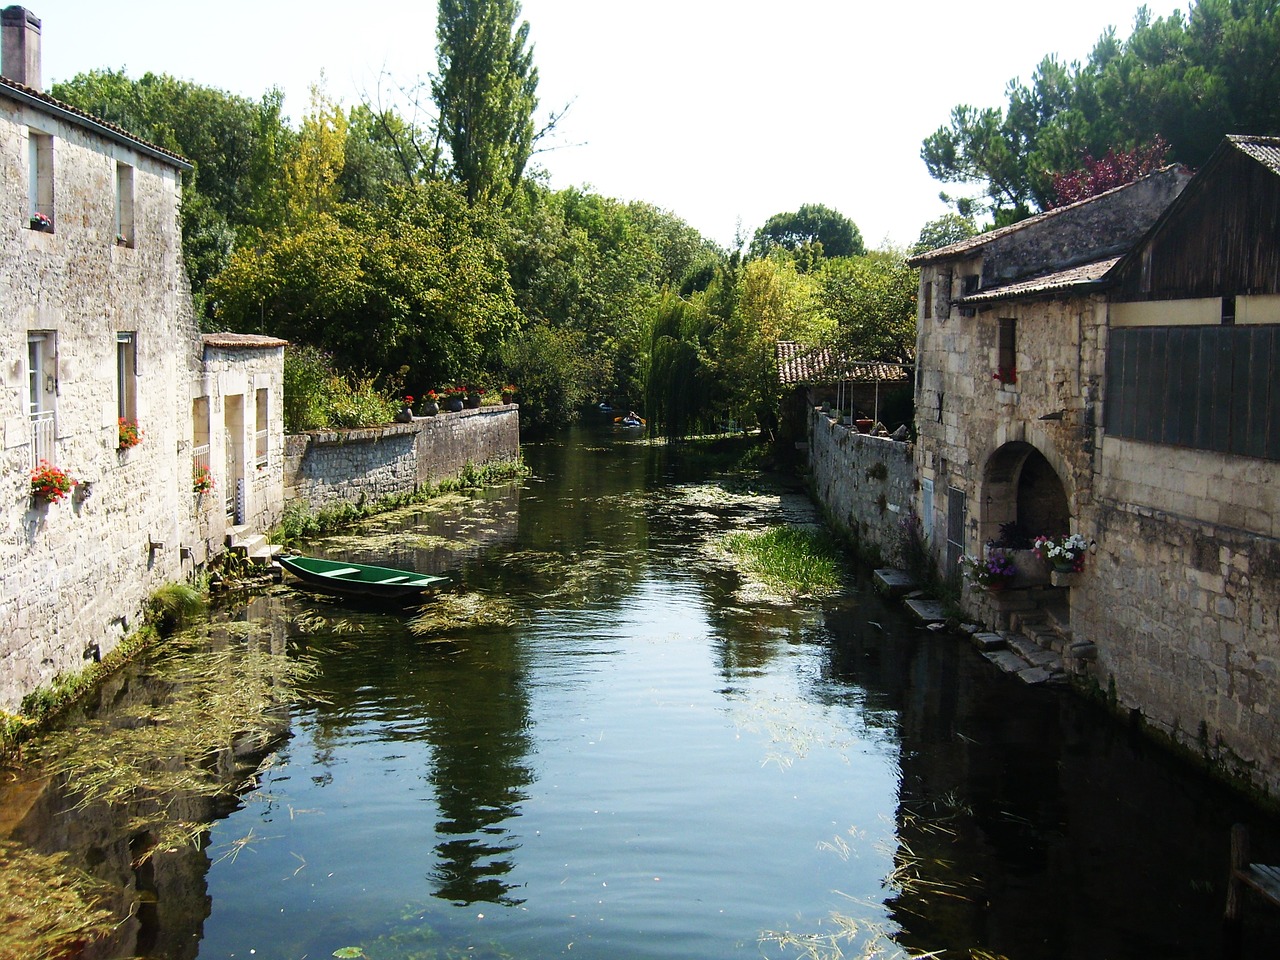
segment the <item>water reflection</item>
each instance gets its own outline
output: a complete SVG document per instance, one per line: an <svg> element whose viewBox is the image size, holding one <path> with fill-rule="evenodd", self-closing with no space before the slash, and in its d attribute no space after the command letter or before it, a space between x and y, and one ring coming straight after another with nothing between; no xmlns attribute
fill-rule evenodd
<svg viewBox="0 0 1280 960"><path fill-rule="evenodd" d="M525 450L535 475L520 485L387 515L365 531L314 545L333 556L456 573L460 591L431 618L353 607L282 587L246 610L235 643L315 658L314 696L292 709L289 730L258 782L197 845L160 848L140 871L132 815L108 809L66 819L67 800L48 798L45 815L22 818L24 838L46 850L67 849L146 907L122 928L115 956L325 956L356 947L368 957L639 958L792 957L820 947L834 957L944 949L946 957L1071 958L1217 957L1228 825L1249 818L1259 852L1280 851L1276 825L1075 698L1005 680L958 640L918 630L856 577L843 595L821 603L774 604L749 597L714 545L723 532L751 524L812 521L813 512L793 485L747 483L725 471L738 456L581 437ZM1280 939L1256 909L1244 956L1271 957ZM103 700L162 697L163 689L111 687ZM179 819L210 815L174 805Z"/></svg>

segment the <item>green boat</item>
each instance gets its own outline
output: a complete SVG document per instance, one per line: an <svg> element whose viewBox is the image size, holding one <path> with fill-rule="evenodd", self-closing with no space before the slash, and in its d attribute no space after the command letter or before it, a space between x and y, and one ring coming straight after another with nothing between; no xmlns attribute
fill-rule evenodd
<svg viewBox="0 0 1280 960"><path fill-rule="evenodd" d="M376 599L397 599L411 597L443 588L451 581L446 577L421 574L413 571L342 561L336 561L298 555L285 555L278 558L280 565L300 580L302 586L335 594Z"/></svg>

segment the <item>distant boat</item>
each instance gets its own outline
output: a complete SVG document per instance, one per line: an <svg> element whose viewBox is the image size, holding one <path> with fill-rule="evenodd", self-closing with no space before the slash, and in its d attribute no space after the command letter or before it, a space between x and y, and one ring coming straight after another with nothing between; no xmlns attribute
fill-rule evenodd
<svg viewBox="0 0 1280 960"><path fill-rule="evenodd" d="M614 422L619 426L626 428L634 428L646 426L646 419L633 414L628 415L620 417L615 417Z"/></svg>
<svg viewBox="0 0 1280 960"><path fill-rule="evenodd" d="M450 582L448 578L399 569L296 555L285 555L278 558L281 566L300 580L305 587L341 595L381 599L394 599L410 597L442 588Z"/></svg>
<svg viewBox="0 0 1280 960"><path fill-rule="evenodd" d="M612 412L614 408L612 406L608 401L603 401L598 404L598 409L603 412Z"/></svg>

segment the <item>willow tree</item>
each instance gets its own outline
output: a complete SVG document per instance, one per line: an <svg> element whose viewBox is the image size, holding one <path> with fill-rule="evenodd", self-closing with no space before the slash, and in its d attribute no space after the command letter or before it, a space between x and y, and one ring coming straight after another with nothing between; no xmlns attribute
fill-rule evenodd
<svg viewBox="0 0 1280 960"><path fill-rule="evenodd" d="M536 92L538 77L528 42L529 23L517 23L521 5L515 0L439 0L437 27L437 51L438 73L431 79L432 95L438 111L438 136L448 148L453 176L464 185L469 202L493 201L505 205L519 184L536 140L533 115L538 103Z"/></svg>

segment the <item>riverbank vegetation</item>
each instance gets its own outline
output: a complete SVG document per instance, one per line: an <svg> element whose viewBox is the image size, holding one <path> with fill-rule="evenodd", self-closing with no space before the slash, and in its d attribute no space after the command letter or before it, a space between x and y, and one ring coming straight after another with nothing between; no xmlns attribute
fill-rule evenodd
<svg viewBox="0 0 1280 960"><path fill-rule="evenodd" d="M781 337L817 344L839 336L864 359L903 359L914 339L914 280L899 251L868 252L853 220L816 202L781 213L725 250L671 212L640 201L624 202L580 188L552 189L532 162L564 113L540 110L528 26L514 0L464 4L440 0L436 70L421 92L424 102L337 104L318 84L303 117L288 118L278 89L255 99L161 75L130 76L122 70L94 69L53 86L52 95L191 159L182 212L183 250L202 328L279 336L290 341L285 414L290 430L387 422L405 394L420 398L447 385L518 386L522 429L553 430L600 401L642 412L658 435L680 437L731 422L746 428L771 425L779 403L773 343ZM892 303L853 300L842 293L851 274L909 279L893 289ZM883 323L897 331L890 350L881 337L865 343L860 332Z"/></svg>
<svg viewBox="0 0 1280 960"><path fill-rule="evenodd" d="M742 573L772 591L792 597L818 596L835 592L841 584L842 552L838 541L825 531L791 526L776 526L761 532L737 532L726 537L726 548L736 559Z"/></svg>

